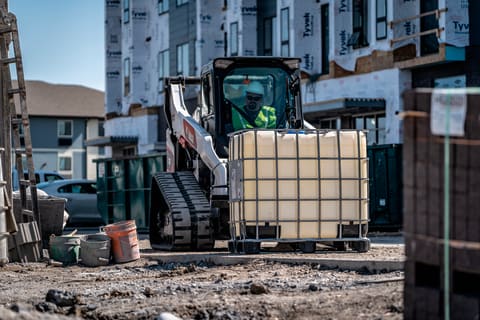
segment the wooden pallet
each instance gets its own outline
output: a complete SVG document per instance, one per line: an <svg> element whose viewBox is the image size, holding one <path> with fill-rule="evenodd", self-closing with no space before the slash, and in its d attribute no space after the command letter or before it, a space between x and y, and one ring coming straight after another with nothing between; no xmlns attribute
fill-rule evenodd
<svg viewBox="0 0 480 320"><path fill-rule="evenodd" d="M315 253L316 251L327 250L346 251L350 249L359 252L367 252L370 248L370 240L366 238L358 239L347 239L331 241L314 240L296 241L289 242L289 241L278 242L275 247L271 245L277 243L274 241L270 241L250 239L240 240L230 240L228 244L229 250L231 253L252 254L256 254L262 252L271 252L280 251L295 252L297 251L305 253ZM320 249L316 244L323 245Z"/></svg>

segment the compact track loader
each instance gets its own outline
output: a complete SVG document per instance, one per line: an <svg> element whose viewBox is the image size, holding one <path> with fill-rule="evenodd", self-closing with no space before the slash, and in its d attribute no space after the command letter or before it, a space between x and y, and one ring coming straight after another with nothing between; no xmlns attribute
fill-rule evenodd
<svg viewBox="0 0 480 320"><path fill-rule="evenodd" d="M288 242L307 252L315 251L316 243L323 242L344 249L349 246L358 251L368 251L370 242L366 237L367 228L368 186L365 135L360 131L324 131L315 129L303 121L300 91L299 59L264 57L230 57L216 59L203 67L200 77L171 77L165 79L165 114L168 125L166 137L167 170L154 175L152 182L150 212L150 243L155 250L194 251L212 249L216 240L229 240L230 252L254 253L260 250L263 241ZM184 100L184 89L191 85L199 87L198 107L190 114Z"/></svg>

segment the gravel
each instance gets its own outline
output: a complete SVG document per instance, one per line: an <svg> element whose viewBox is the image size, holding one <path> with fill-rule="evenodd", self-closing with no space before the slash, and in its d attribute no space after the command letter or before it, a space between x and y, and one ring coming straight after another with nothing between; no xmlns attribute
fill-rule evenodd
<svg viewBox="0 0 480 320"><path fill-rule="evenodd" d="M314 259L355 259L359 261L377 259L388 261L404 259L404 245L376 245L367 253L323 252L305 255L296 253L270 253L251 257L241 262L225 265L204 261L170 262L163 258L174 254L156 255L148 248L148 244L142 243L142 258L132 262L91 268L78 265L64 267L41 262L24 264L10 263L0 269L0 319L160 319L164 320L193 319L403 319L403 271L371 270L367 268L347 269L328 267ZM282 262L276 261L272 258L282 258ZM185 254L175 254L185 258Z"/></svg>

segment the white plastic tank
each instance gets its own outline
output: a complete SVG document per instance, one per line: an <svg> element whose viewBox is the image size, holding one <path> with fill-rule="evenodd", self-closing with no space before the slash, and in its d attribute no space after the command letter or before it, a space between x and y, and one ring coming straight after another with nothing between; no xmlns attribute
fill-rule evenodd
<svg viewBox="0 0 480 320"><path fill-rule="evenodd" d="M231 190L230 201L232 226L236 237L245 237L245 229L266 226L279 227L276 239L337 238L339 225L366 224L368 220L368 165L365 134L361 131L352 130L338 131L304 130L274 131L255 130L236 134L230 139L230 186Z"/></svg>

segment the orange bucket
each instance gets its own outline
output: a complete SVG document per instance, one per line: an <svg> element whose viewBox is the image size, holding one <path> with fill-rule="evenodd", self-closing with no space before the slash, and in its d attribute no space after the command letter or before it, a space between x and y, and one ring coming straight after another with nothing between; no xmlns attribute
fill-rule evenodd
<svg viewBox="0 0 480 320"><path fill-rule="evenodd" d="M136 229L135 220L128 220L107 225L104 227L102 229L111 240L113 255L115 262L120 263L128 262L139 259L140 257L139 247Z"/></svg>

